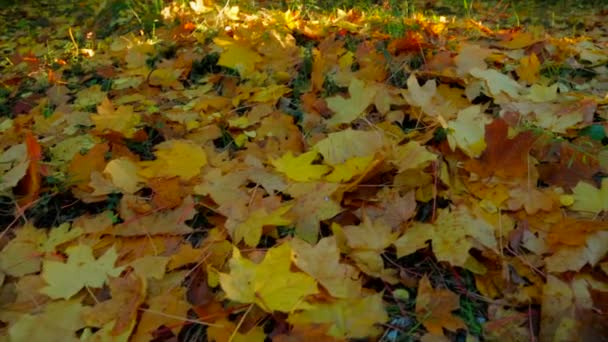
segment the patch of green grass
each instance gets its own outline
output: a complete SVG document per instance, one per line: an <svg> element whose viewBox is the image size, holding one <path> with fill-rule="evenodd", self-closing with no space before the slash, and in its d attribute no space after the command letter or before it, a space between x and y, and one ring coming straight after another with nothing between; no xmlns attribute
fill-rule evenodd
<svg viewBox="0 0 608 342"><path fill-rule="evenodd" d="M321 93L321 97L328 97L333 96L341 92L346 92L347 88L338 85L331 74L327 74L324 80L323 87L323 89Z"/></svg>
<svg viewBox="0 0 608 342"><path fill-rule="evenodd" d="M312 73L313 63L313 48L312 44L307 44L302 53L302 61L298 69L298 73L292 82L293 94L292 92L293 101L299 103L301 95L309 91L311 86L310 81L310 77Z"/></svg>

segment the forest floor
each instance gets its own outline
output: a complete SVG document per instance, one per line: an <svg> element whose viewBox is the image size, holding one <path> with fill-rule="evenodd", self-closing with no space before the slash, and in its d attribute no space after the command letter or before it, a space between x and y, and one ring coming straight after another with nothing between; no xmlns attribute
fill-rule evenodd
<svg viewBox="0 0 608 342"><path fill-rule="evenodd" d="M0 2L0 231L0 341L151 341L336 341L353 339L391 341L464 341L605 340L608 332L608 6L605 1L321 1L82 1Z"/></svg>

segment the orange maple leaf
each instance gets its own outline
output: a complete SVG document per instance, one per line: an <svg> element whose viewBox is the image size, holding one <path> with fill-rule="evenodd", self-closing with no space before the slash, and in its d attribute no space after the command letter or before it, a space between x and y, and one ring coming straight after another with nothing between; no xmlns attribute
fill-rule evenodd
<svg viewBox="0 0 608 342"><path fill-rule="evenodd" d="M487 146L479 159L468 160L465 164L465 168L484 177L492 176L493 175L505 178L514 177L523 177L530 173L530 167L529 152L535 140L533 133L529 131L520 133L512 138L508 138L508 133L509 125L502 119L496 119L486 126L485 139Z"/></svg>

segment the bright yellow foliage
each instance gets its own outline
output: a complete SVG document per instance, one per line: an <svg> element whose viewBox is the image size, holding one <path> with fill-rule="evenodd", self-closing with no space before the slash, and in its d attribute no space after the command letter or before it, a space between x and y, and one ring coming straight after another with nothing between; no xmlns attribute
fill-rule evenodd
<svg viewBox="0 0 608 342"><path fill-rule="evenodd" d="M346 161L342 164L334 165L333 171L324 178L330 182L340 183L341 182L346 182L350 180L356 176L363 174L366 169L373 161L373 156L369 156L365 157L354 157Z"/></svg>
<svg viewBox="0 0 608 342"><path fill-rule="evenodd" d="M247 78L251 76L255 70L256 63L261 62L262 58L259 54L241 42L222 38L217 38L213 40L216 44L224 49L220 56L219 60L217 64L237 70L241 76Z"/></svg>
<svg viewBox="0 0 608 342"><path fill-rule="evenodd" d="M220 273L219 277L221 286L229 299L242 303L254 303L267 312L279 311L288 312L307 306L303 301L304 297L318 293L316 281L305 273L291 271L292 251L288 243L268 250L262 262L257 264L242 256L237 248L233 248L233 255L229 262L230 273Z"/></svg>
<svg viewBox="0 0 608 342"><path fill-rule="evenodd" d="M201 168L207 164L207 157L203 148L189 141L177 140L168 140L156 146L156 160L148 161L143 161L139 163L140 168L139 175L145 178L162 177L173 177L177 176L185 180L189 180L199 175Z"/></svg>
<svg viewBox="0 0 608 342"><path fill-rule="evenodd" d="M285 205L268 214L264 208L253 211L246 220L246 221L236 226L232 234L234 243L239 243L242 239L249 246L254 247L258 244L262 235L262 228L265 226L279 226L291 224L293 220L282 217L293 205Z"/></svg>
<svg viewBox="0 0 608 342"><path fill-rule="evenodd" d="M328 166L324 165L311 164L317 158L318 154L316 151L310 151L302 154L296 157L295 158L290 150L280 158L271 160L272 165L280 172L285 174L289 178L295 181L302 182L321 179L320 178L332 169Z"/></svg>

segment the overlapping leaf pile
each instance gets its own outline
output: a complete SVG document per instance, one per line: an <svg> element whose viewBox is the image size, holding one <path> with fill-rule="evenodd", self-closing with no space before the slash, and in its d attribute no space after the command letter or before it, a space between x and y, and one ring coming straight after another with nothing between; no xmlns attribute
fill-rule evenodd
<svg viewBox="0 0 608 342"><path fill-rule="evenodd" d="M155 30L152 40L136 32L97 39L80 26L80 37L60 18L48 18L52 24L38 28L34 38L24 34L2 44L11 63L2 69L3 116L0 120L0 185L4 207L0 260L0 319L3 333L15 340L164 340L169 338L247 341L337 340L363 338L444 340L468 335L493 340L556 340L595 339L606 332L608 252L608 194L606 137L608 62L605 15L589 16L586 37L556 38L541 30L493 30L476 21L411 18L391 22L353 10L329 15L273 10L247 11L199 0L185 7L176 3L163 10L168 24ZM63 42L71 49L50 61L49 49Z"/></svg>

